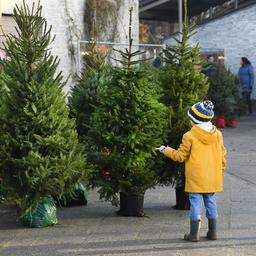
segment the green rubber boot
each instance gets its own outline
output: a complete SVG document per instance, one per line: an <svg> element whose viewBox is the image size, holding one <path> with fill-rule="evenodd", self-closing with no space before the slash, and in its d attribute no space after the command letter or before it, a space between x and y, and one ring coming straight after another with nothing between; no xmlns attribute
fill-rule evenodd
<svg viewBox="0 0 256 256"><path fill-rule="evenodd" d="M216 226L217 222L216 219L208 219L208 223L209 231L207 233L206 237L211 240L217 240Z"/></svg>
<svg viewBox="0 0 256 256"><path fill-rule="evenodd" d="M201 220L196 221L192 221L191 219L190 224L190 232L189 234L185 234L184 236L184 240L194 242L198 242L200 237L200 232Z"/></svg>

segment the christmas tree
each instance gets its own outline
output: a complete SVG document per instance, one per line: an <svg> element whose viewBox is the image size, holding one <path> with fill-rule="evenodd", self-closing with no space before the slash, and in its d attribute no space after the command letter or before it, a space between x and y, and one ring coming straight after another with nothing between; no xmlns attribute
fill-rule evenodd
<svg viewBox="0 0 256 256"><path fill-rule="evenodd" d="M14 10L14 19L17 25L18 36L7 35L5 47L7 58L3 65L5 74L4 83L8 90L3 96L3 104L0 119L0 177L8 199L18 205L22 214L27 209L36 205L44 196L59 196L72 189L77 182L86 176L87 171L82 147L78 142L78 137L75 128L75 121L69 118L69 112L62 89L64 85L61 74L57 73L58 59L52 56L49 47L53 39L51 35L51 27L48 28L46 21L42 16L42 6L33 4L31 9L23 2L21 7L16 6Z"/></svg>
<svg viewBox="0 0 256 256"><path fill-rule="evenodd" d="M160 145L165 137L165 130L167 126L167 109L163 104L158 101L160 94L159 89L152 81L151 74L145 69L139 66L140 61L138 59L141 54L140 50L132 51L133 43L131 36L131 16L132 10L130 10L129 45L125 51L118 51L122 58L119 60L123 67L113 67L109 73L109 81L106 81L102 86L98 88L98 105L93 115L90 123L91 127L89 134L93 143L99 152L95 157L96 170L93 174L91 182L92 186L99 187L100 197L106 200L110 200L114 205L118 204L118 193L121 192L126 195L144 195L145 191L155 184L155 173L153 169L156 152L155 148ZM141 216L143 212L134 213ZM127 213L119 213L121 214L134 215Z"/></svg>
<svg viewBox="0 0 256 256"><path fill-rule="evenodd" d="M3 70L2 64L3 62L1 58L0 59L0 95L2 96L4 92L4 85L2 79L4 75ZM3 201L4 203L4 194L2 185L2 181L0 177L0 205ZM2 102L2 98L0 96L0 114L1 112Z"/></svg>
<svg viewBox="0 0 256 256"><path fill-rule="evenodd" d="M201 72L202 61L200 57L200 49L198 44L194 45L189 44L189 40L194 33L194 27L187 27L186 17L183 23L183 32L174 38L175 44L167 46L167 47L163 52L163 61L165 62L165 66L160 69L159 80L164 91L164 95L162 98L162 102L171 109L169 121L168 144L176 149L181 142L183 134L191 128L191 125L187 113L188 109L195 103L204 99L207 93L208 87L207 78ZM183 164L179 164L168 159L164 159L165 164L163 164L158 170L159 184L174 184L179 187L184 186L184 168ZM185 14L186 12L186 1L185 3Z"/></svg>
<svg viewBox="0 0 256 256"><path fill-rule="evenodd" d="M224 116L228 119L236 117L241 113L243 113L245 108L242 99L241 91L238 78L229 70L222 64L217 64L219 65L215 65L214 71L210 77L209 75L209 81L210 85L208 93L208 98L214 102L215 108L215 114L218 116Z"/></svg>

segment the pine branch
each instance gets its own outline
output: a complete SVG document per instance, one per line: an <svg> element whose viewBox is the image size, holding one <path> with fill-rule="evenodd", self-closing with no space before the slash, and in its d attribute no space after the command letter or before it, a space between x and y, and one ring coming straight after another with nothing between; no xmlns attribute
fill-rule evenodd
<svg viewBox="0 0 256 256"><path fill-rule="evenodd" d="M132 32L132 14L133 8L130 8L129 11L129 22L128 41L128 48L125 48L125 50L120 50L114 49L114 51L119 53L123 58L124 60L117 59L115 58L110 58L122 64L125 68L130 69L132 66L137 65L150 59L152 58L147 59L143 58L145 59L132 60L136 57L142 56L146 51L137 50L133 52L132 49L133 45Z"/></svg>

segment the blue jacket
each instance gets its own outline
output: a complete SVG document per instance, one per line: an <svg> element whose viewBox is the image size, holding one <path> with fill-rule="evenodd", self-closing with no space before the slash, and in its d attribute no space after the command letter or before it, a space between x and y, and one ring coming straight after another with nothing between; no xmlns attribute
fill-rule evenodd
<svg viewBox="0 0 256 256"><path fill-rule="evenodd" d="M254 82L254 69L252 65L251 64L247 64L242 66L241 66L239 70L239 74L240 84L243 92L251 92Z"/></svg>

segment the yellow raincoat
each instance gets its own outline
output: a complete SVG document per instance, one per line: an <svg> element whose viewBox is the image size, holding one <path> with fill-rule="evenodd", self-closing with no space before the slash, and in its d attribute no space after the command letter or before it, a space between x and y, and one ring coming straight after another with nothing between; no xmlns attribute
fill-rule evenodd
<svg viewBox="0 0 256 256"><path fill-rule="evenodd" d="M208 132L197 126L193 126L191 130L185 134L183 136L182 142L178 150L168 147L163 151L164 155L175 161L184 162L185 160L185 176L186 178L185 191L195 193L206 193L221 192L223 189L223 178L226 166L226 162L225 158L226 152L223 141L222 133L214 127L213 132Z"/></svg>

